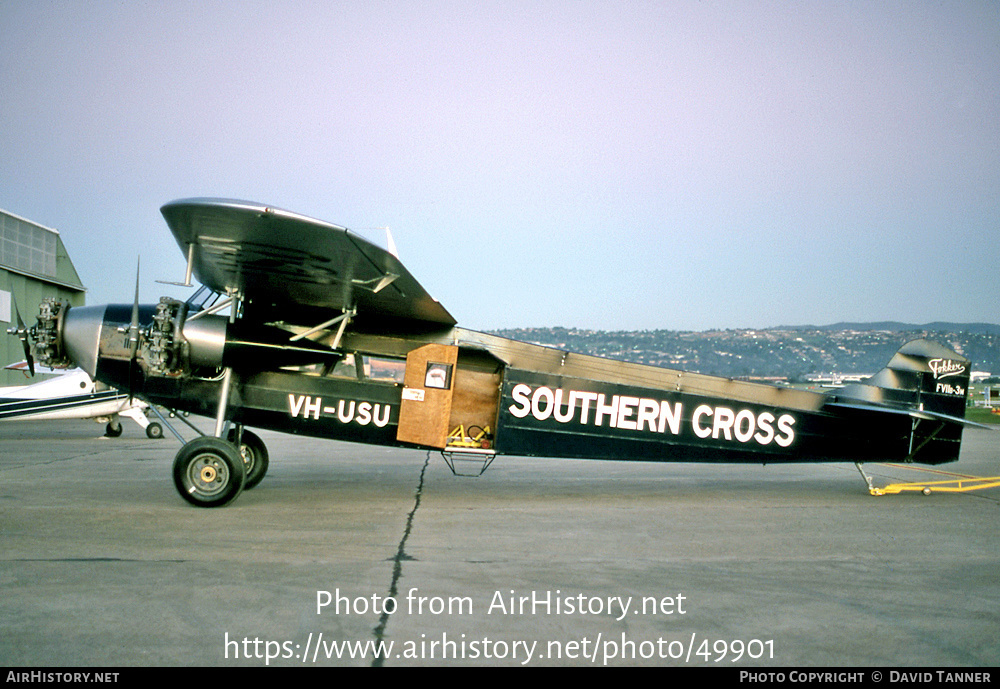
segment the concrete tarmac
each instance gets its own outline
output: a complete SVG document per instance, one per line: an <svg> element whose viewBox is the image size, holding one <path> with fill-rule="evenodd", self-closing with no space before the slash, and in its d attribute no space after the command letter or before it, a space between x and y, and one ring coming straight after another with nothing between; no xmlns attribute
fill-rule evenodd
<svg viewBox="0 0 1000 689"><path fill-rule="evenodd" d="M481 665L803 667L1000 666L1000 488L974 492L871 496L853 464L770 466L653 464L498 457L481 478L454 477L439 455L261 433L271 453L271 469L262 483L223 509L198 509L181 500L173 486L170 467L179 445L174 439L150 440L128 420L122 438L102 438L103 425L72 422L6 422L0 428L0 660L4 666L371 666ZM935 471L980 476L1000 476L1000 433L967 429L960 461ZM865 465L877 484L950 478L925 468Z"/></svg>

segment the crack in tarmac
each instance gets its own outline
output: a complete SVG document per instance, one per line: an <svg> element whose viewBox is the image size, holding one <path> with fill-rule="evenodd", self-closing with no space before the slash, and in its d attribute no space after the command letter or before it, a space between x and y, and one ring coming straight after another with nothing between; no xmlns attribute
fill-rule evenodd
<svg viewBox="0 0 1000 689"><path fill-rule="evenodd" d="M413 507L407 517L404 531L399 543L396 554L393 558L393 571L388 596L395 599L398 592L398 583L402 575L402 562L415 559L405 553L405 546L411 532L415 514L420 505L424 483L425 474L430 462L432 452L428 451L420 474ZM379 623L374 632L377 648L381 648L389 618L389 614L383 610ZM372 663L372 667L382 667L385 659L383 655L376 655Z"/></svg>

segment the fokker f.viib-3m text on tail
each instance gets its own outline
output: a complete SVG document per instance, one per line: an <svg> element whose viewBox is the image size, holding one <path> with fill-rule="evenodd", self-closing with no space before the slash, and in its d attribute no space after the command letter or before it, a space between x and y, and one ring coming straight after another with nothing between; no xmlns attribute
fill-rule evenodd
<svg viewBox="0 0 1000 689"><path fill-rule="evenodd" d="M215 418L215 433L186 442L174 460L173 475L178 492L194 506L222 506L261 481L267 469L268 451L249 427L372 444L441 450L454 468L454 459L477 459L484 468L497 456L738 463L904 461L939 465L959 457L970 369L969 360L936 343L919 339L903 346L883 370L864 382L824 393L758 384L572 353L466 330L422 288L394 255L344 228L268 206L242 201L195 199L168 203L161 210L188 263L187 284L193 275L206 288L185 302L167 298L151 306L133 304L75 307L45 302L36 325L16 330L37 359L49 366L76 364L97 379L157 406Z"/></svg>

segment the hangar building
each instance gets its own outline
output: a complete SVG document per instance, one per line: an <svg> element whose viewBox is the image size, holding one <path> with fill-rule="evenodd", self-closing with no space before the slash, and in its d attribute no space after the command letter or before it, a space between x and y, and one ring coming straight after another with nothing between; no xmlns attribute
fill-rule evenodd
<svg viewBox="0 0 1000 689"><path fill-rule="evenodd" d="M9 327L16 327L15 303L24 323L29 327L35 322L39 303L46 297L55 297L77 307L84 304L85 290L57 231L40 225L0 209L0 330L0 385L22 385L31 382L21 372L2 370L3 366L24 360L24 355L20 340L6 333Z"/></svg>

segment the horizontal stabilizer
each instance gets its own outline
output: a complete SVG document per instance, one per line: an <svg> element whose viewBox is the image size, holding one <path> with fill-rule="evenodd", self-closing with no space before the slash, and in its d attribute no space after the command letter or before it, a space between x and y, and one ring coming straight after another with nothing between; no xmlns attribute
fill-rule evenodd
<svg viewBox="0 0 1000 689"><path fill-rule="evenodd" d="M969 427L984 429L992 431L1000 430L1000 426L982 424L977 422L970 421L964 418L942 413L877 405L871 404L870 405L844 402L833 402L826 405L834 407L906 415L912 418L924 420L934 420L943 421Z"/></svg>

